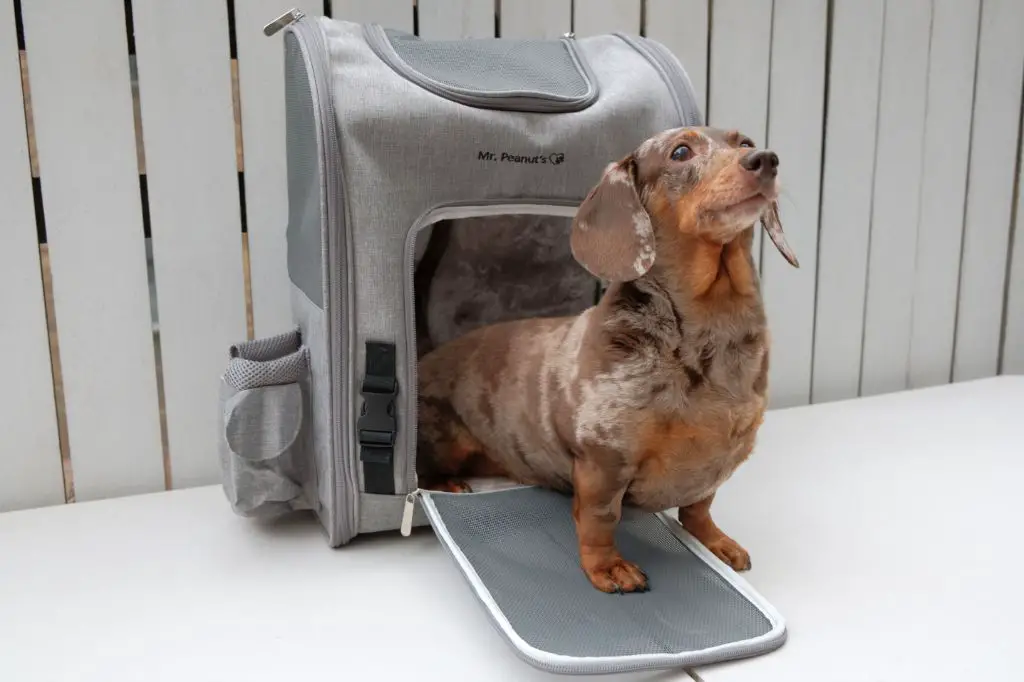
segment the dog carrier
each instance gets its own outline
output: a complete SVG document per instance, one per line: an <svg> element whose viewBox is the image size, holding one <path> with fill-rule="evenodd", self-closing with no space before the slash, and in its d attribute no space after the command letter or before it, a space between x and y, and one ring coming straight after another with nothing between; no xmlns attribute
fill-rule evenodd
<svg viewBox="0 0 1024 682"><path fill-rule="evenodd" d="M493 39L434 41L376 25L302 16L294 9L266 28L268 36L282 31L285 64L288 205L287 262L295 327L277 336L233 345L221 383L223 488L235 513L256 518L309 509L319 519L333 548L360 535L430 524L501 632L527 662L546 670L569 673L607 672L697 664L767 652L781 645L786 633L781 617L738 576L683 531L673 518L625 510L616 539L624 555L639 561L651 578L651 592L612 597L592 588L579 566L569 498L538 488L502 484L463 495L418 491L415 471L417 360L424 352L473 328L509 318L579 313L597 300L602 286L573 260L569 247L570 218L610 161L621 159L654 132L702 122L688 78L676 58L655 41L620 34L544 40Z"/></svg>

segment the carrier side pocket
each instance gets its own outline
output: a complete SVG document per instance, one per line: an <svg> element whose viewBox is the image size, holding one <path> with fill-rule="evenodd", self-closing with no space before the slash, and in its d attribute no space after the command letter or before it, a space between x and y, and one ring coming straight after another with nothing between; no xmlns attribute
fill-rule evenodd
<svg viewBox="0 0 1024 682"><path fill-rule="evenodd" d="M304 487L311 474L311 419L309 413L309 353L296 330L277 336L240 343L231 347L229 364L221 379L220 398L222 413L222 431L219 449L223 488L233 510L243 516L274 517L295 510L312 508Z"/></svg>

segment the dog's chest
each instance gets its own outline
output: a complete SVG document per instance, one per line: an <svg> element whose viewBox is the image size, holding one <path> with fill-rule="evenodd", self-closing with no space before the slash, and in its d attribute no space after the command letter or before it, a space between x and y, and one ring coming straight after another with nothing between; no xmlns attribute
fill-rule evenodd
<svg viewBox="0 0 1024 682"><path fill-rule="evenodd" d="M623 366L610 373L600 388L592 392L602 409L588 411L601 419L591 428L592 433L602 435L636 467L627 496L631 504L653 510L693 504L717 489L749 455L763 414L767 348L762 334L750 331L718 340L703 334L648 358L646 366Z"/></svg>

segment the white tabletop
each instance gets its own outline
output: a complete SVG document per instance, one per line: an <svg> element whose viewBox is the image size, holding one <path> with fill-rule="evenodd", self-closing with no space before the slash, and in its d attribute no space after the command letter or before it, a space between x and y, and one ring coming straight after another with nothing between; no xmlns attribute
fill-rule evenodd
<svg viewBox="0 0 1024 682"><path fill-rule="evenodd" d="M331 551L314 523L301 519L267 528L232 515L218 487L212 487L0 515L0 680L27 681L245 680L254 682L311 679L364 680L554 680L519 661L495 631L453 564L427 529L407 539L394 534L361 537L349 547ZM1023 600L1016 573L1024 555L1019 543L1024 504L1017 495L1024 480L1024 448L1016 431L1024 405L1024 378L1003 378L929 390L769 413L756 454L723 488L713 509L720 525L751 551L754 568L746 578L780 610L791 630L784 648L756 659L699 669L705 681L1009 679L1021 670L1012 645L1024 639ZM603 680L690 680L683 670L599 678Z"/></svg>
<svg viewBox="0 0 1024 682"><path fill-rule="evenodd" d="M721 490L712 509L718 524L751 552L753 568L745 577L784 615L790 633L782 649L759 658L699 669L698 673L705 682L823 681L1024 680L1024 589L1019 575L1024 559L1024 377L1001 378L771 413L765 424L759 450Z"/></svg>

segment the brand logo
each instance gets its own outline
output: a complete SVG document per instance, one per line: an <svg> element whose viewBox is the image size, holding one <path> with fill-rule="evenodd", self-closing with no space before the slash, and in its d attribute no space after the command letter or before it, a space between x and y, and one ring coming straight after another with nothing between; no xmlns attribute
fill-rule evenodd
<svg viewBox="0 0 1024 682"><path fill-rule="evenodd" d="M565 159L564 153L560 152L554 152L549 154L525 155L519 155L506 152L496 153L492 151L478 150L477 155L477 161L495 161L504 163L525 164L554 165L559 165L563 163Z"/></svg>

